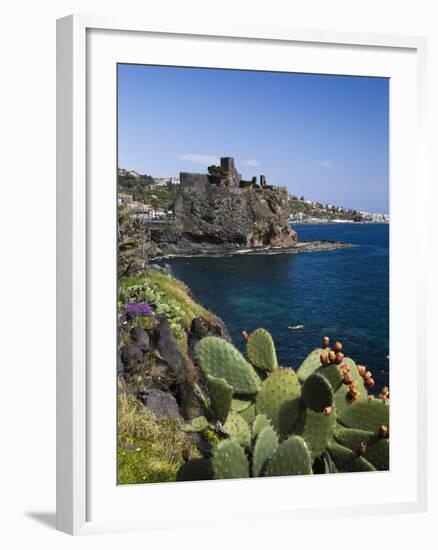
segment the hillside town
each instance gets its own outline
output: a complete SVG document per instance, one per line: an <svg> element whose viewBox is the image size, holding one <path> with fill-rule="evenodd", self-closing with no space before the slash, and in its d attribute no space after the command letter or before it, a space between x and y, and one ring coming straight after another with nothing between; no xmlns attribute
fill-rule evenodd
<svg viewBox="0 0 438 550"><path fill-rule="evenodd" d="M134 170L118 168L118 206L131 212L134 217L142 221L158 222L163 220L172 219L174 215L174 203L177 192L180 187L180 177L175 176L161 177L154 177L141 174ZM347 208L330 204L324 204L320 202L307 199L303 196L289 194L289 221L293 224L338 223L371 223L386 224L390 222L389 214L383 213L375 213Z"/></svg>
<svg viewBox="0 0 438 550"><path fill-rule="evenodd" d="M330 204L325 204L300 197L290 194L289 199L290 214L289 219L291 223L297 224L306 223L310 224L315 223L375 223L384 224L389 223L389 214L381 213L375 213L338 206Z"/></svg>

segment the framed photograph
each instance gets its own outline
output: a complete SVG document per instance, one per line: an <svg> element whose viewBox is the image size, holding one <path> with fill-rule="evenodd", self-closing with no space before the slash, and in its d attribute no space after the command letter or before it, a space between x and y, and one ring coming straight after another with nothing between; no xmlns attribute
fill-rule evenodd
<svg viewBox="0 0 438 550"><path fill-rule="evenodd" d="M57 511L59 529L72 534L135 529L152 529L246 521L420 511L426 507L426 413L424 221L420 214L425 202L423 127L425 42L420 38L252 28L205 29L151 28L141 23L72 15L57 22L58 151Z"/></svg>

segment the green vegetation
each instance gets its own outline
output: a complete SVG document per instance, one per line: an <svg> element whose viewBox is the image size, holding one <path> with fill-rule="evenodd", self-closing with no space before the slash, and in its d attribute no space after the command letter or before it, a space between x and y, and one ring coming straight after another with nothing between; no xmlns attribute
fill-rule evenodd
<svg viewBox="0 0 438 550"><path fill-rule="evenodd" d="M209 179L210 183L216 184L219 185L223 182L226 177L226 173L224 169L222 167L214 165L209 165L208 168Z"/></svg>
<svg viewBox="0 0 438 550"><path fill-rule="evenodd" d="M135 396L126 394L122 386L119 388L118 405L118 484L132 484L175 481L178 470L183 463L183 452L196 452L189 436L182 431L177 421L167 418L159 418L140 404Z"/></svg>
<svg viewBox="0 0 438 550"><path fill-rule="evenodd" d="M348 220L356 222L363 221L363 216L358 211L350 209L343 209L339 210L337 207L317 202L309 203L302 197L291 196L289 199L289 211L291 215L296 216L302 214L304 218L313 218L329 220L339 219L342 220Z"/></svg>
<svg viewBox="0 0 438 550"><path fill-rule="evenodd" d="M265 330L259 329L250 335L247 341L248 361L230 344L218 338L206 336L197 346L197 357L199 365L208 381L209 395L197 392L205 415L192 421L187 429L200 433L206 441L213 441L211 434L216 432L217 440L211 444L203 460L185 462L178 473L178 480L196 479L198 467L198 479L222 479L226 478L385 470L389 468L389 389L383 388L379 400L369 395L366 388L374 385L371 374L341 353L342 345L337 341L331 350L327 337L323 342L323 347L315 349L296 372L278 367L273 339Z"/></svg>
<svg viewBox="0 0 438 550"><path fill-rule="evenodd" d="M154 270L147 270L136 276L119 278L119 312L123 311L127 304L134 301L147 302L155 315L165 315L169 322L170 328L184 351L186 346L186 333L195 317L202 317L208 320L213 320L214 316L208 311L193 300L186 285L173 277ZM137 325L143 328L151 328L155 322L154 317L141 317L136 321Z"/></svg>
<svg viewBox="0 0 438 550"><path fill-rule="evenodd" d="M231 344L216 336L207 336L200 341L196 349L196 361L204 377L195 376L190 383L194 396L199 402L188 416L193 420L183 425L169 418L159 418L146 408L120 384L118 401L118 483L122 484L289 475L307 475L329 473L385 470L389 469L389 389L383 388L379 399L369 395L367 389L375 386L371 373L342 353L342 346L338 341L330 348L328 338L324 338L322 346L312 351L303 362L297 372L279 366L273 338L265 329L257 329L250 335L245 334L247 352L246 357ZM201 317L212 322L215 316L194 301L187 286L171 276L149 269L136 276L121 277L119 288L119 312L129 315L133 305L149 313L135 317L135 326L152 329L159 314L165 315L183 353L187 358L187 333L194 318ZM192 433L200 434L202 455L193 445ZM124 345L130 345L129 331L123 331Z"/></svg>
<svg viewBox="0 0 438 550"><path fill-rule="evenodd" d="M174 186L164 187L155 186L154 180L152 176L144 175L138 177L118 174L118 192L128 194L132 196L133 200L148 204L155 208L161 208L165 210L168 210L175 200L176 190Z"/></svg>

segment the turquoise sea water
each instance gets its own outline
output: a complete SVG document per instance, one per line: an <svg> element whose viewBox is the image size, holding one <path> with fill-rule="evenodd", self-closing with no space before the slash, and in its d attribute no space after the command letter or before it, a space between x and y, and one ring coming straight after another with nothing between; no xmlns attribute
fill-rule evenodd
<svg viewBox="0 0 438 550"><path fill-rule="evenodd" d="M243 351L245 346L240 334L243 329L249 332L260 326L270 331L275 341L280 363L296 369L307 353L319 345L324 334L343 342L346 353L372 370L376 383L376 389L389 382L389 225L332 224L328 225L299 225L294 228L301 240L335 240L355 244L354 248L322 252L240 257L175 259L170 262L173 274L189 285L198 301L223 319L229 330L234 343ZM304 325L301 330L289 330L288 326Z"/></svg>

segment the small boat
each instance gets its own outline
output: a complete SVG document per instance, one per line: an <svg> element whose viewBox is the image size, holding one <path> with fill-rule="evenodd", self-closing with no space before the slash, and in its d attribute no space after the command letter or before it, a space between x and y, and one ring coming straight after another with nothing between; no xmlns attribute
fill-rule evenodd
<svg viewBox="0 0 438 550"><path fill-rule="evenodd" d="M299 330L304 328L304 325L300 324L292 326L288 326L288 329L291 330Z"/></svg>

